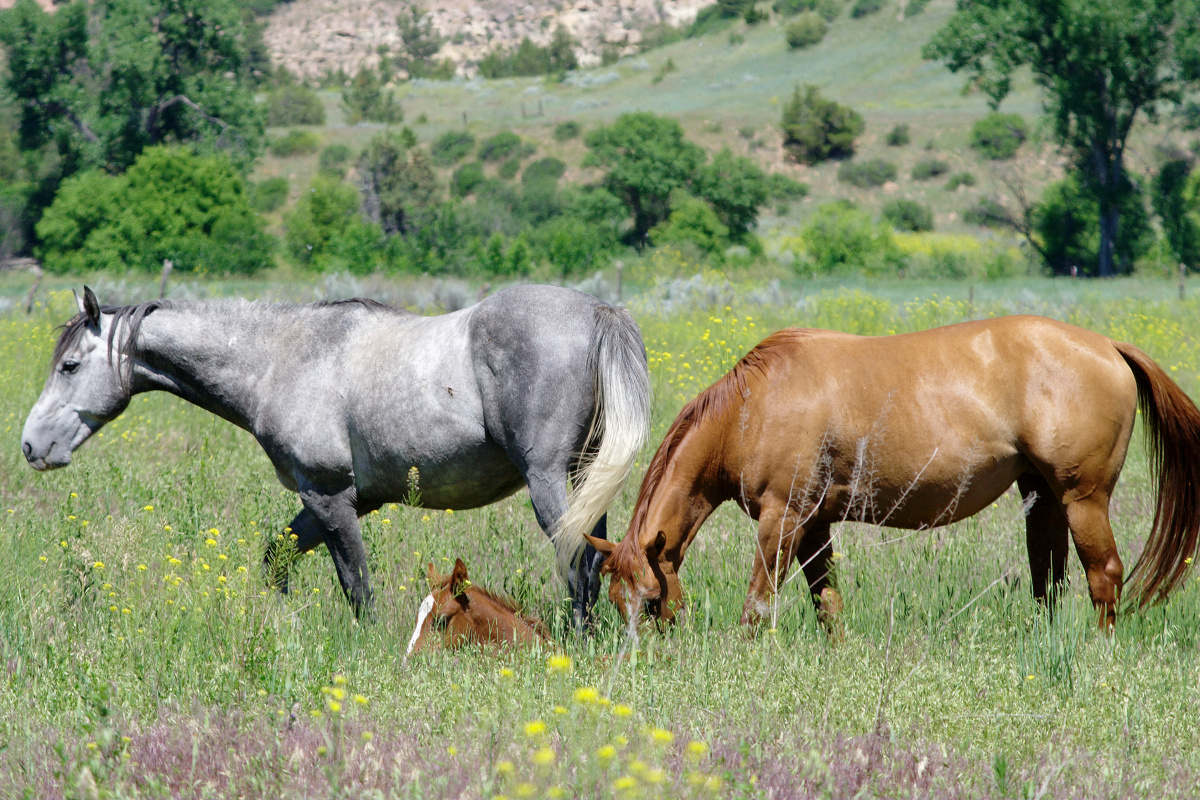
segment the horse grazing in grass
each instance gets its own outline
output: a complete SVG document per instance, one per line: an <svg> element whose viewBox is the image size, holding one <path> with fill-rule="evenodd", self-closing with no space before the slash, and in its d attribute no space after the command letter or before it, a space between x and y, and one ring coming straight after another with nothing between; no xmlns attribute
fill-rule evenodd
<svg viewBox="0 0 1200 800"><path fill-rule="evenodd" d="M585 624L599 589L598 554L585 548L584 533L605 538L607 508L629 472L648 429L649 381L640 330L629 314L578 291L546 286L519 286L502 291L465 310L429 318L367 300L297 305L225 301L158 301L102 309L89 288L57 342L47 383L25 423L22 446L27 461L38 471L68 465L74 449L125 409L133 394L156 389L171 392L249 431L266 451L283 485L299 494L304 507L289 525L300 553L324 543L332 556L342 588L357 613L368 609L372 595L358 518L388 502L405 502L409 470L417 468L423 507L463 509L494 503L527 485L539 526L556 537L560 568L573 598L576 621ZM264 558L269 579L286 593L290 543L276 539Z"/></svg>
<svg viewBox="0 0 1200 800"><path fill-rule="evenodd" d="M643 610L669 620L682 599L677 572L700 526L719 504L732 499L758 524L758 545L742 623L759 620L793 560L799 560L819 610L841 606L832 582L830 525L845 519L914 530L944 525L979 513L1015 482L1025 501L1028 554L1034 595L1042 602L1065 578L1070 531L1102 626L1113 625L1124 574L1109 522L1109 501L1122 467L1140 405L1157 493L1156 513L1145 549L1130 576L1140 606L1164 597L1186 577L1200 538L1200 411L1164 370L1136 347L1050 319L1015 316L884 337L861 337L832 331L789 329L773 334L753 349L726 375L682 408L648 467L625 539L616 545L593 538L592 544L606 556L601 573L611 575L610 597L626 618Z"/></svg>
<svg viewBox="0 0 1200 800"><path fill-rule="evenodd" d="M427 573L431 590L420 606L416 625L408 645L404 659L425 647L430 640L440 640L445 647L459 647L467 643L486 645L548 643L551 639L542 621L524 615L511 603L472 583L462 559L457 559L450 575L437 575L431 562L428 566Z"/></svg>

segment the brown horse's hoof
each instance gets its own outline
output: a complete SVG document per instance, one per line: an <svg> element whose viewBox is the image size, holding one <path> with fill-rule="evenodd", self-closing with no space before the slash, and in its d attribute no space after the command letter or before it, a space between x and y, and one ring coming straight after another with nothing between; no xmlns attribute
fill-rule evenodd
<svg viewBox="0 0 1200 800"><path fill-rule="evenodd" d="M818 613L818 618L825 629L831 644L839 644L845 641L845 633L842 615L844 605L839 593L835 589L827 587L820 594L820 601Z"/></svg>

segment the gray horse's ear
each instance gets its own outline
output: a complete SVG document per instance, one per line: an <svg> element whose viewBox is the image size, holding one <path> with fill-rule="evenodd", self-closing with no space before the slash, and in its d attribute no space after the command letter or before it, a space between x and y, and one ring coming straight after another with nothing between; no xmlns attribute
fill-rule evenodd
<svg viewBox="0 0 1200 800"><path fill-rule="evenodd" d="M84 290L84 295L80 307L81 312L86 314L91 324L97 327L100 325L100 308L96 297L92 290L85 285Z"/></svg>

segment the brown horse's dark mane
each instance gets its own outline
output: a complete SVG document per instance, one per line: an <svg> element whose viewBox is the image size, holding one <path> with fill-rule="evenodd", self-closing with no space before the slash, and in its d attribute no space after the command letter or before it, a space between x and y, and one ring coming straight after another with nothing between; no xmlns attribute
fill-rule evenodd
<svg viewBox="0 0 1200 800"><path fill-rule="evenodd" d="M784 348L797 342L811 333L809 329L788 328L770 335L741 358L729 372L685 405L672 424L650 463L643 479L625 540L635 539L644 526L650 503L659 489L666 471L684 438L690 431L707 422L724 418L748 396L747 379L752 372L764 376L782 360ZM636 548L632 543L623 548L618 547L609 559L612 569L635 568Z"/></svg>

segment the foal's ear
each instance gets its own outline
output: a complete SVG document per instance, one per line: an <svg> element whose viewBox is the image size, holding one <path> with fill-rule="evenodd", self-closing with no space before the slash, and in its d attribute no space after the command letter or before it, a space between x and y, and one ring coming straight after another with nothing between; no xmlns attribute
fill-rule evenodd
<svg viewBox="0 0 1200 800"><path fill-rule="evenodd" d="M461 598L465 594L465 590L470 584L466 566L460 558L456 558L455 565L450 577L449 584L451 594L457 598Z"/></svg>
<svg viewBox="0 0 1200 800"><path fill-rule="evenodd" d="M427 579L430 585L431 590L445 580L445 577L440 575L435 571L433 562L429 562L427 566Z"/></svg>
<svg viewBox="0 0 1200 800"><path fill-rule="evenodd" d="M80 311L86 315L93 326L99 327L100 321L100 308L96 297L92 290L85 285L84 290L84 295L81 301L76 295Z"/></svg>
<svg viewBox="0 0 1200 800"><path fill-rule="evenodd" d="M615 550L617 545L609 540L585 534L585 538L593 547L596 551L607 557Z"/></svg>

